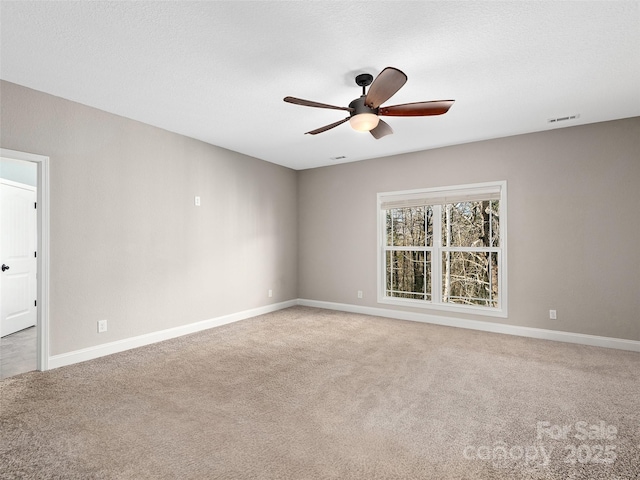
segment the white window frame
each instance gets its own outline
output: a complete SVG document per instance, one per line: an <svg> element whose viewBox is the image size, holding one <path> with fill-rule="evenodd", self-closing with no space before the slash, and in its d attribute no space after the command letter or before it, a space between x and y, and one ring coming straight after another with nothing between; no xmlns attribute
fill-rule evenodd
<svg viewBox="0 0 640 480"><path fill-rule="evenodd" d="M507 181L490 182L413 190L377 193L377 229L378 233L377 248L378 253L377 258L377 303L486 316L508 318L507 298ZM421 204L434 206L434 224L433 245L429 247L419 247L415 250L423 250L431 252L432 272L432 282L431 287L432 301L386 296L386 211L391 208L400 208L404 206L416 206ZM447 251L489 251L498 253L498 307L488 307L445 303L441 301L442 292L441 283L441 253ZM500 247L473 248L457 247L442 247L441 232L435 228L440 226L440 205L453 202L485 200L489 198L500 200L499 213Z"/></svg>

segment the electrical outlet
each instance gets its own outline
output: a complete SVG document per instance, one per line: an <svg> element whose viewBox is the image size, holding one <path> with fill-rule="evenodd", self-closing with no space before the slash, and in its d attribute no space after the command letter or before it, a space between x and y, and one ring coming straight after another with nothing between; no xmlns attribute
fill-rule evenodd
<svg viewBox="0 0 640 480"><path fill-rule="evenodd" d="M357 293L357 298L361 299L362 297L363 299L363 292L359 290Z"/></svg>
<svg viewBox="0 0 640 480"><path fill-rule="evenodd" d="M194 202L195 206L199 206L201 205L201 201L200 196L195 196L194 198Z"/></svg>
<svg viewBox="0 0 640 480"><path fill-rule="evenodd" d="M556 310L549 310L549 318L555 320L557 319L557 314Z"/></svg>
<svg viewBox="0 0 640 480"><path fill-rule="evenodd" d="M268 291L268 296L269 298L273 297L273 292L270 288Z"/></svg>
<svg viewBox="0 0 640 480"><path fill-rule="evenodd" d="M107 320L102 320L98 321L98 333L103 333L107 331Z"/></svg>

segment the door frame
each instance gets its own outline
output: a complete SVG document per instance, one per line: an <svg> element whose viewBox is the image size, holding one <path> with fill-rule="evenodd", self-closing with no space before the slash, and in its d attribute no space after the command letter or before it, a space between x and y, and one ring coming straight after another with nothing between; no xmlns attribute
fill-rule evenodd
<svg viewBox="0 0 640 480"><path fill-rule="evenodd" d="M50 211L49 202L50 190L49 167L49 157L35 154L0 148L0 156L10 159L32 162L37 164L37 200L38 204L37 213L37 307L37 370L44 371L48 370L49 366L49 310L50 272L49 268L50 250Z"/></svg>

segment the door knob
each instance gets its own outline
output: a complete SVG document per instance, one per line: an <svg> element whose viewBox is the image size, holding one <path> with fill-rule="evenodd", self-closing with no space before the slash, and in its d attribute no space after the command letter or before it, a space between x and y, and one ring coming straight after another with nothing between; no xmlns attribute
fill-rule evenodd
<svg viewBox="0 0 640 480"><path fill-rule="evenodd" d="M10 267L4 264L2 264L2 272L3 272L10 269Z"/></svg>

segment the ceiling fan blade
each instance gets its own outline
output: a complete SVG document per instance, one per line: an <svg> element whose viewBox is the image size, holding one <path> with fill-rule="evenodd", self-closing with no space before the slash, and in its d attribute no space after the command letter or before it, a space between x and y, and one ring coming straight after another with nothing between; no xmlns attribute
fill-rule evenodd
<svg viewBox="0 0 640 480"><path fill-rule="evenodd" d="M418 102L396 105L379 108L378 114L386 116L427 116L440 115L446 113L454 103L454 100L441 100L439 101Z"/></svg>
<svg viewBox="0 0 640 480"><path fill-rule="evenodd" d="M378 125L373 129L369 132L377 139L379 139L387 135L394 133L392 128L388 124L380 119Z"/></svg>
<svg viewBox="0 0 640 480"><path fill-rule="evenodd" d="M350 112L354 111L354 109L349 107L340 107L326 104L288 96L283 99L286 102L299 105L312 107L332 109L349 111Z"/></svg>
<svg viewBox="0 0 640 480"><path fill-rule="evenodd" d="M336 122L319 128L305 133L305 134L309 134L314 135L324 132L338 126L347 121L348 121L350 117L346 117L346 118Z"/></svg>
<svg viewBox="0 0 640 480"><path fill-rule="evenodd" d="M376 78L371 85L365 99L365 104L371 108L377 108L383 103L393 96L407 81L407 76L401 71L392 67L386 67Z"/></svg>

